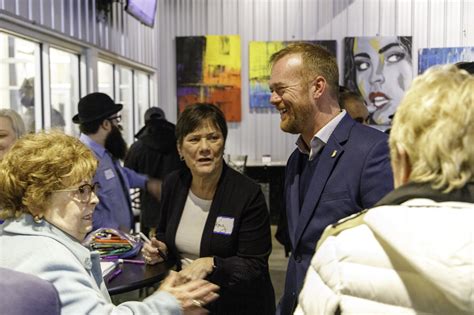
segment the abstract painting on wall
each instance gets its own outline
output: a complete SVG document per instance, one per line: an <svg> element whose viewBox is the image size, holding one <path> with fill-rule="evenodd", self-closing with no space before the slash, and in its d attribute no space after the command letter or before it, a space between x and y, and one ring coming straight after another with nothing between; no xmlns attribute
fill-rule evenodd
<svg viewBox="0 0 474 315"><path fill-rule="evenodd" d="M370 115L369 119L370 124L380 126L384 129L390 125L394 114L403 96L405 91L410 85L413 78L412 51L412 37L402 36L385 36L381 37L345 37L344 74L344 86L350 90L358 93L363 97Z"/></svg>
<svg viewBox="0 0 474 315"><path fill-rule="evenodd" d="M455 47L451 48L425 48L419 50L418 61L418 73L421 74L427 69L432 66L442 64L454 64L458 62L465 61L474 61L474 47Z"/></svg>
<svg viewBox="0 0 474 315"><path fill-rule="evenodd" d="M200 102L214 103L223 111L228 122L237 122L241 121L241 58L240 37L236 35L223 36L217 35L206 35L208 36L176 37L177 86L178 111L182 112L187 105Z"/></svg>
<svg viewBox="0 0 474 315"><path fill-rule="evenodd" d="M270 73L269 60L271 55L292 43L296 43L291 41L272 41L270 42L254 41L249 44L249 69L250 91L250 109L269 108L274 108L270 103L270 91L268 85L268 81L270 77ZM319 40L317 41L303 41L308 43L317 44L323 46L336 56L336 40Z"/></svg>

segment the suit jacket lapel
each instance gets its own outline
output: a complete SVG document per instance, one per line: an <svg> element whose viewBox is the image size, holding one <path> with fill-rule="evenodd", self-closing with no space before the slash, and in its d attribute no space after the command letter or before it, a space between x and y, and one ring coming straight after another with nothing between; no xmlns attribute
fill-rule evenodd
<svg viewBox="0 0 474 315"><path fill-rule="evenodd" d="M285 202L288 209L287 214L287 219L289 235L290 241L292 245L292 248L295 248L295 239L296 229L298 222L300 211L299 189L300 173L298 170L300 169L301 159L308 158L303 153L297 152L295 167L293 167L289 170L293 173L292 174L288 174L284 177L293 180L287 183L287 188L289 193L286 194L286 198Z"/></svg>
<svg viewBox="0 0 474 315"><path fill-rule="evenodd" d="M211 256L211 242L215 223L220 210L225 203L225 198L228 194L226 191L229 183L227 173L228 166L224 163L224 164L221 176L217 185L217 188L214 196L204 228L202 235L200 249L200 256L202 257Z"/></svg>
<svg viewBox="0 0 474 315"><path fill-rule="evenodd" d="M342 144L346 142L349 136L350 130L355 122L346 114L345 116L341 121L336 128L321 152L320 159L311 180L307 195L302 203L302 206L297 223L295 233L295 240L294 244L296 247L306 227L314 214L315 210L327 181L338 161L344 151Z"/></svg>

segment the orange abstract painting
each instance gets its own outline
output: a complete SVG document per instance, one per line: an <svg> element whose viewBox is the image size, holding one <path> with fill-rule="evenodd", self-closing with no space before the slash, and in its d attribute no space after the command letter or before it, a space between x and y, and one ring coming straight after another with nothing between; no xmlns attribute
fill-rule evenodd
<svg viewBox="0 0 474 315"><path fill-rule="evenodd" d="M241 60L240 37L236 35L223 36L217 35L207 35L209 36L176 37L177 79L177 88L178 110L180 112L187 106L194 103L201 102L211 103L215 104L223 111L228 122L237 122L241 121Z"/></svg>

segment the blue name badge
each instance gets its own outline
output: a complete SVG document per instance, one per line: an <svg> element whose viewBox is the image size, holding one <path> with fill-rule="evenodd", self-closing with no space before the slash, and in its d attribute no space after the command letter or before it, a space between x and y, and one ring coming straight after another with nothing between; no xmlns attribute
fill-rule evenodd
<svg viewBox="0 0 474 315"><path fill-rule="evenodd" d="M218 217L217 217L213 232L216 234L231 235L233 230L234 224L234 218L228 217L220 216Z"/></svg>

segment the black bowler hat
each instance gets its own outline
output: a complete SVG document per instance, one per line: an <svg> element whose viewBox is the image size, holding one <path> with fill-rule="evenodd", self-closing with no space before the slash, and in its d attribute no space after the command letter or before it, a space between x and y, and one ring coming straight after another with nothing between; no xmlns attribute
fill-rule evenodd
<svg viewBox="0 0 474 315"><path fill-rule="evenodd" d="M107 118L109 116L122 110L123 106L122 104L115 104L113 100L106 94L98 92L96 92L87 95L80 99L78 106L78 113L72 119L73 123L79 124L86 123L98 120Z"/></svg>

